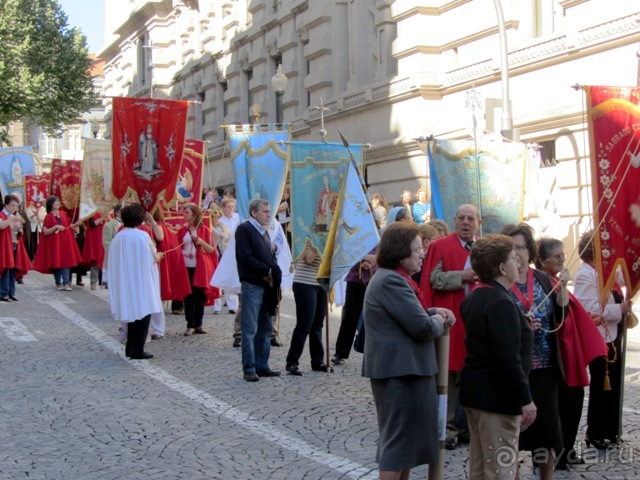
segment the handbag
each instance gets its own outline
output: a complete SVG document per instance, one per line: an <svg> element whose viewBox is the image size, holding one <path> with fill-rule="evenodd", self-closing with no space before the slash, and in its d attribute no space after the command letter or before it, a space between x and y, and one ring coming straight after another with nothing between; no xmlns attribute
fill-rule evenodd
<svg viewBox="0 0 640 480"><path fill-rule="evenodd" d="M361 312L357 325L353 348L356 352L360 353L364 353L365 339L365 333L364 316Z"/></svg>

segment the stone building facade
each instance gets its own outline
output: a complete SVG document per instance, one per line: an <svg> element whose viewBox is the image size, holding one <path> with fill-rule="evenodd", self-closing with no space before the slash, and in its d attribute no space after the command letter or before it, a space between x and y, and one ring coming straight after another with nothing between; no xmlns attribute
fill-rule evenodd
<svg viewBox="0 0 640 480"><path fill-rule="evenodd" d="M320 140L320 102L329 109L323 112L327 141L339 141L339 131L351 142L372 144L366 155L366 178L372 191L381 193L394 204L403 188L414 190L428 183L424 145L414 139L431 136L449 139L470 138L469 93L473 88L481 100L477 114L480 132L500 132L504 91L501 72L501 45L495 0L114 0L105 3L106 47L99 55L105 60L105 96L109 97L125 95L191 100L187 134L207 141L209 163L204 182L225 186L233 183L223 125L253 122L252 105L260 106L259 123L275 123L276 97L269 81L280 63L289 83L284 95L284 121L290 123L294 140ZM590 211L588 146L584 93L571 85L636 85L638 81L638 48L640 44L640 9L631 1L586 0L502 0L513 127L522 141L538 143L544 168L534 170L540 181L533 194L548 211L554 201L559 225L549 233L572 243L588 223Z"/></svg>

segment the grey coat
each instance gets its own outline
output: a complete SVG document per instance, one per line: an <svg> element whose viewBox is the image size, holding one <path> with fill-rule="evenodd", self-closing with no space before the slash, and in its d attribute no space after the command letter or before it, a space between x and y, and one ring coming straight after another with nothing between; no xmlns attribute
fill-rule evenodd
<svg viewBox="0 0 640 480"><path fill-rule="evenodd" d="M429 309L430 315L423 309L414 291L404 277L392 270L381 268L376 272L367 288L364 301L365 344L362 376L374 379L379 379L409 375L429 376L438 373L434 340L444 333L443 318L435 313L435 309Z"/></svg>

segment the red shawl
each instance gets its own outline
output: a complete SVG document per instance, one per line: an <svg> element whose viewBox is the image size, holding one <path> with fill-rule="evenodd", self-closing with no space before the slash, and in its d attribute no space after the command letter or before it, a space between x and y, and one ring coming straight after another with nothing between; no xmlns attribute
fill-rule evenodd
<svg viewBox="0 0 640 480"><path fill-rule="evenodd" d="M465 288L454 290L435 290L431 288L430 275L440 261L442 261L443 272L463 270L470 253L461 243L457 235L453 233L436 240L429 246L423 267L420 288L424 295L426 304L430 307L447 308L453 312L457 320L450 331L450 343L449 370L458 371L462 369L466 355L466 348L464 344L465 328L460 313L460 306L465 297ZM473 290L473 285L469 284L469 290Z"/></svg>
<svg viewBox="0 0 640 480"><path fill-rule="evenodd" d="M12 225L10 225L0 231L0 271L6 269L10 269L15 267L14 255L11 231ZM4 222L9 218L4 212L0 211L0 221Z"/></svg>
<svg viewBox="0 0 640 480"><path fill-rule="evenodd" d="M206 305L213 305L215 299L220 297L220 290L209 285L218 264L217 254L215 248L215 240L208 227L202 225L197 228L197 236L203 238L208 243L214 246L214 251L211 253L207 253L201 248L196 248L196 265L193 282L193 286L197 287L204 288L207 299ZM181 242L189 230L186 225L179 229L177 236L178 241Z"/></svg>
<svg viewBox="0 0 640 480"><path fill-rule="evenodd" d="M52 269L69 268L74 267L82 262L82 257L78 248L73 232L70 227L69 219L66 213L60 210L59 212L60 220L60 224L53 213L48 213L45 218L43 224L43 228L49 228L59 224L65 227L65 230L47 235L42 234L40 240L33 266L33 269L41 273L52 273Z"/></svg>
<svg viewBox="0 0 640 480"><path fill-rule="evenodd" d="M160 242L156 242L158 252L168 252L159 264L161 291L161 296L162 300L183 300L185 296L191 293L189 278L182 253L179 247L179 242L177 236L162 222L157 222L164 233L164 239Z"/></svg>
<svg viewBox="0 0 640 480"><path fill-rule="evenodd" d="M82 262L84 266L89 267L92 265L97 265L101 268L103 267L104 253L104 249L102 241L102 235L104 226L104 222L97 225L92 222L101 218L100 213L96 213L90 220L86 222L85 236L82 254Z"/></svg>

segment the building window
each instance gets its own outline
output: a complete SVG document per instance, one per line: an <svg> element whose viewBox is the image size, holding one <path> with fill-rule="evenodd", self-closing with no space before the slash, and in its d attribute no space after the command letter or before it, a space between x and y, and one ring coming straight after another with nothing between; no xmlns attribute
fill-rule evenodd
<svg viewBox="0 0 640 480"><path fill-rule="evenodd" d="M147 70L149 66L149 56L148 38L146 34L145 34L138 38L137 47L137 66L138 86L147 86L147 76L148 78Z"/></svg>
<svg viewBox="0 0 640 480"><path fill-rule="evenodd" d="M530 150L534 160L537 160L540 168L546 168L553 167L557 165L555 140L549 140L535 143L530 145Z"/></svg>

